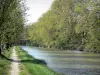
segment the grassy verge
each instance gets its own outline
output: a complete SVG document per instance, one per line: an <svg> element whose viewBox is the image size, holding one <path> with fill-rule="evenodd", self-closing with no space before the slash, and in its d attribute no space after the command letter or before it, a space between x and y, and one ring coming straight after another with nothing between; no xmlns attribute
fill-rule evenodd
<svg viewBox="0 0 100 75"><path fill-rule="evenodd" d="M20 47L16 47L17 53L19 57L20 61L21 59L20 69L21 67L20 74L21 75L60 75L58 74L47 67L45 62L41 60L36 59L31 56L26 52L21 49Z"/></svg>
<svg viewBox="0 0 100 75"><path fill-rule="evenodd" d="M11 48L10 49L6 50L3 52L2 53L4 56L0 56L0 75L9 75L10 65L11 62L5 58L5 57L7 57L8 59L10 58L10 54L11 54ZM4 56L6 56L4 57Z"/></svg>

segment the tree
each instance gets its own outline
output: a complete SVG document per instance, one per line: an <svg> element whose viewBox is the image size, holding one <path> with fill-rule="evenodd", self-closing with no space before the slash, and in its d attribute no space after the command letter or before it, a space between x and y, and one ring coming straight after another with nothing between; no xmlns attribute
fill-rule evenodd
<svg viewBox="0 0 100 75"><path fill-rule="evenodd" d="M21 32L23 32L25 18L24 20L24 12L23 14L24 10L22 9L25 9L21 6L23 6L23 2L19 0L0 0L0 55L1 53L2 45L3 47L6 43L8 48L10 44L16 42L14 41L18 41L21 37Z"/></svg>
<svg viewBox="0 0 100 75"><path fill-rule="evenodd" d="M46 47L58 48L60 49L83 50L92 51L96 52L100 51L100 46L99 48L100 41L99 37L100 37L99 33L100 31L99 27L100 28L99 24L100 20L100 1L98 0L54 0L54 2L52 4L50 9L44 14L39 19L36 23L29 27L29 36L30 40L36 41L38 45Z"/></svg>

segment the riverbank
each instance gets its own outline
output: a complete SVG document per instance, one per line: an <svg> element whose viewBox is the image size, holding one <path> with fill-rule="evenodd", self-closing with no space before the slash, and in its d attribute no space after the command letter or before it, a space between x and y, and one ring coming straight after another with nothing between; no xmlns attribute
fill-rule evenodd
<svg viewBox="0 0 100 75"><path fill-rule="evenodd" d="M27 47L34 48L32 47L36 48L47 51L68 51L72 52L70 51L74 52L78 52L82 53L80 52L85 53L95 53L100 54L100 52L98 51L85 50L68 50L70 49L66 50L68 49L62 49L52 48L48 48L44 47L46 48L42 47L30 46Z"/></svg>
<svg viewBox="0 0 100 75"><path fill-rule="evenodd" d="M27 53L28 52L23 51L20 47L16 47L17 53L21 63L20 64L20 75L27 75L25 74L30 75L60 75L58 74L47 67L45 62L43 60L39 60L34 58Z"/></svg>
<svg viewBox="0 0 100 75"><path fill-rule="evenodd" d="M5 50L2 52L2 56L0 56L0 75L9 75L10 67L11 61L9 60L10 58L12 48L7 49L9 50Z"/></svg>

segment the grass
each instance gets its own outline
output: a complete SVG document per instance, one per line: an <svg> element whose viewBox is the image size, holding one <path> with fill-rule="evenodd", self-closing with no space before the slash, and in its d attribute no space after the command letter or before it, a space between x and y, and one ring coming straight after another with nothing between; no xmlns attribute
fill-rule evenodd
<svg viewBox="0 0 100 75"><path fill-rule="evenodd" d="M16 47L17 53L19 57L19 58L21 61L20 67L21 71L20 69L20 75L59 75L59 74L53 71L47 67L45 62L43 60L39 60L34 58L27 53L28 52L23 51L20 47Z"/></svg>
<svg viewBox="0 0 100 75"><path fill-rule="evenodd" d="M9 59L10 58L10 54L11 54L11 48L7 50L5 50L2 53L4 56L0 56L0 75L9 75L9 70L10 70L10 63L12 62L8 60L5 58L6 57ZM5 56L5 57L4 57Z"/></svg>

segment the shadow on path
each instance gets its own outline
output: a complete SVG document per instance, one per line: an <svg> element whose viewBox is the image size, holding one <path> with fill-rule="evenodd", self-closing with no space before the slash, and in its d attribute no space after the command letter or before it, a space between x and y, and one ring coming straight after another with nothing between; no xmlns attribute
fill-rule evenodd
<svg viewBox="0 0 100 75"><path fill-rule="evenodd" d="M38 64L42 64L47 65L45 61L43 60L36 59L32 60L17 60L9 59L13 62L24 63L31 63Z"/></svg>
<svg viewBox="0 0 100 75"><path fill-rule="evenodd" d="M12 59L7 58L5 55L1 54L0 57L10 61Z"/></svg>
<svg viewBox="0 0 100 75"><path fill-rule="evenodd" d="M3 58L7 60L12 62L23 63L31 63L38 64L42 64L47 65L47 63L43 60L36 59L32 60L16 60L8 58L4 55L2 55L4 54L0 55L2 59Z"/></svg>

